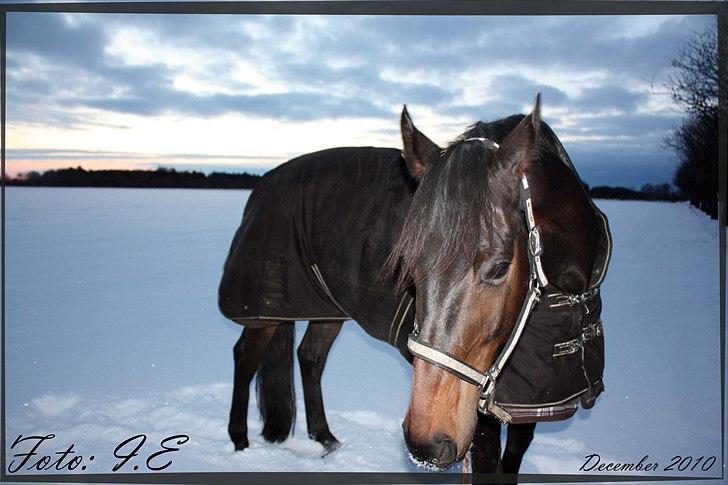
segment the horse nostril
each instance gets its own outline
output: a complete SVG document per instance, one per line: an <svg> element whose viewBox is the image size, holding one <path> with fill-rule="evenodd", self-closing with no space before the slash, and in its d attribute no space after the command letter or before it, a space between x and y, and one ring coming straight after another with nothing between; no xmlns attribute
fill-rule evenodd
<svg viewBox="0 0 728 485"><path fill-rule="evenodd" d="M439 433L434 438L435 446L437 451L434 455L439 466L445 467L451 464L456 460L457 454L457 447L452 438L445 434Z"/></svg>

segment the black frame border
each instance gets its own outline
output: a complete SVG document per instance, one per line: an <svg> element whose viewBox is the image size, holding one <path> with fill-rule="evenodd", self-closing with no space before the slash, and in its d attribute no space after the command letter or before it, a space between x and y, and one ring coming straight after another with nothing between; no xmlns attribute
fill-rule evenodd
<svg viewBox="0 0 728 485"><path fill-rule="evenodd" d="M139 14L285 14L308 15L569 15L715 15L718 23L719 87L719 266L721 390L721 474L720 478L677 476L520 474L517 479L523 483L565 483L725 480L726 285L726 238L728 126L727 66L728 42L728 2L699 0L694 1L676 0L493 0L480 2L471 0L356 0L267 1L222 2L218 1L152 2L8 3L0 4L0 248L0 299L0 347L2 351L2 372L0 376L0 448L4 449L6 443L5 426L5 212L6 32L7 13L19 12ZM472 477L475 483L495 483L515 476L503 475L484 476L452 473L395 473L349 472L320 473L272 472L212 472L170 473L19 475L7 474L5 450L0 455L0 482L107 483L222 483L290 484L307 483L387 483L391 484L438 483L460 483Z"/></svg>

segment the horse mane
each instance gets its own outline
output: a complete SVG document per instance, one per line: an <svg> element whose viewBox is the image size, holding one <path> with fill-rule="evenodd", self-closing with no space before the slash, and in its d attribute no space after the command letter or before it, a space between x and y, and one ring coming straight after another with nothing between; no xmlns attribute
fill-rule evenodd
<svg viewBox="0 0 728 485"><path fill-rule="evenodd" d="M490 163L495 153L484 144L465 141L469 138L485 137L499 144L518 124L525 115L513 115L491 123L478 122L468 127L466 131L444 149L440 158L429 166L416 191L401 233L383 269L389 273L398 270L397 289L405 288L412 280L416 284L424 278L441 274L451 266L455 260L474 261L484 233L496 237L493 227L493 208L500 206L504 196L517 201L517 193L498 193L484 190L503 174L494 163ZM422 255L428 242L436 238L440 246L432 261L428 261L426 273L414 275L415 265ZM507 192L510 185L505 180L499 185Z"/></svg>

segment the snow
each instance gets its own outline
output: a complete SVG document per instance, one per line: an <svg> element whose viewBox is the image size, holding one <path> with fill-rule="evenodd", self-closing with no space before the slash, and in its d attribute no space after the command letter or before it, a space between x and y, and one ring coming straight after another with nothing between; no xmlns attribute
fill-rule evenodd
<svg viewBox="0 0 728 485"><path fill-rule="evenodd" d="M84 460L85 472L108 473L118 461L112 451L123 440L143 432L147 437L141 453L152 454L164 438L185 433L190 439L169 456L173 463L164 471L420 471L409 459L400 428L409 396L411 370L396 350L366 335L354 322L347 322L332 349L322 383L329 426L344 446L322 459L323 447L307 438L300 380L297 374L298 411L295 436L281 444L268 444L259 436L261 425L252 393L248 423L251 448L235 454L226 432L232 381L232 349L241 329L220 315L216 306L217 285L226 253L249 191L31 188L6 188L6 462L13 461L12 443L20 435L53 433L56 437L41 448L50 454L73 444L77 453L95 460ZM606 347L605 392L592 410L581 410L569 421L540 424L522 467L522 473L578 473L588 454L599 453L602 461L637 462L645 455L664 468L674 455L717 456L717 463L708 471L658 473L679 476L721 476L718 243L718 225L685 203L596 201L609 217L614 239L614 256L603 290ZM297 340L302 337L306 325L297 324ZM134 471L131 461L119 471Z"/></svg>

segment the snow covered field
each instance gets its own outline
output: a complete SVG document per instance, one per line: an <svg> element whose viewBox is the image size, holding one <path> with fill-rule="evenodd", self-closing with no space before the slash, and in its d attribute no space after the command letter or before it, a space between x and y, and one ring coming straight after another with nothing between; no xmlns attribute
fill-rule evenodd
<svg viewBox="0 0 728 485"><path fill-rule="evenodd" d="M253 397L249 416L251 449L234 454L226 432L232 377L232 349L241 329L221 316L216 307L217 285L230 240L240 220L248 191L33 188L6 188L5 396L7 421L5 452L9 464L17 450L9 449L18 435L55 433L55 438L39 448L48 455L73 445L87 472L108 473L117 462L113 449L123 440L143 432L148 439L139 452L145 457L159 449L159 441L171 435L187 434L190 440L151 464L173 460L167 471L419 471L408 460L400 427L409 396L410 368L394 349L365 335L354 322L347 322L332 350L323 379L324 398L331 429L344 446L321 460L322 447L307 438L300 383L296 383L299 410L295 436L279 446L266 443L258 436L261 427ZM675 476L721 476L720 407L718 225L686 204L596 201L610 219L614 240L614 257L603 290L606 349L605 392L592 410L580 410L574 419L540 425L521 472L577 474L585 456L597 452L603 461L638 462L645 454L663 470L675 455L718 458L710 469L663 472ZM131 472L135 463L145 472L144 460L133 459L119 470ZM298 324L299 341L305 326Z"/></svg>

